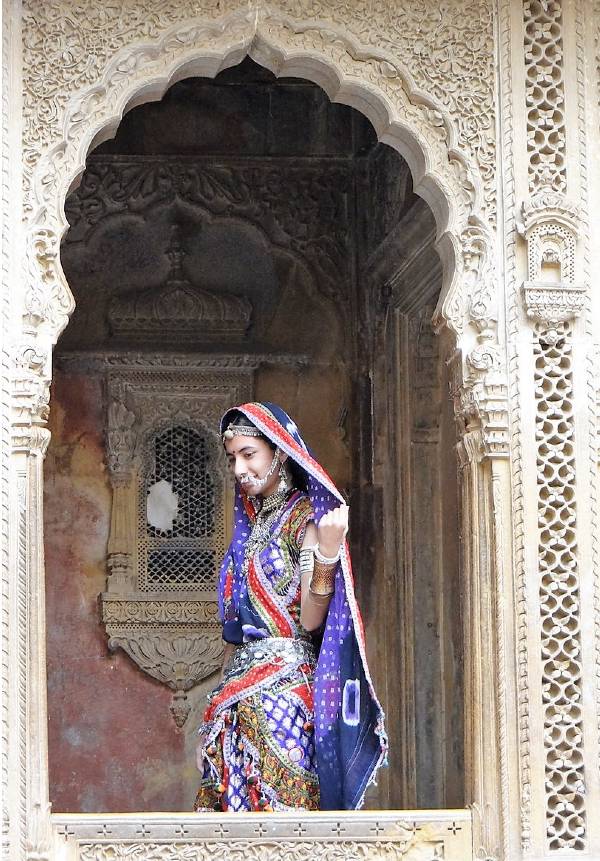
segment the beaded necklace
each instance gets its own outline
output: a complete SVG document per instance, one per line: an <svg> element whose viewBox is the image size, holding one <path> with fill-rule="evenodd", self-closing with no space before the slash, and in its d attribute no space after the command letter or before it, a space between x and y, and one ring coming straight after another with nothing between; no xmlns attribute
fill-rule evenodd
<svg viewBox="0 0 600 861"><path fill-rule="evenodd" d="M290 496L294 489L277 491L263 499L262 506L258 512L249 537L246 543L243 566L243 573L247 574L249 562L257 550L261 549L270 541L272 527L281 514Z"/></svg>

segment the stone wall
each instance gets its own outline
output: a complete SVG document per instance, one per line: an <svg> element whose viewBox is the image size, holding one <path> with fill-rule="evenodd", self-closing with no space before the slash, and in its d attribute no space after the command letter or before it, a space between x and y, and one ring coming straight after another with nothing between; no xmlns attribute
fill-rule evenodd
<svg viewBox="0 0 600 861"><path fill-rule="evenodd" d="M104 434L106 403L102 377L79 373L63 373L57 367L52 389L52 447L45 465L46 537L48 640L48 714L51 797L55 812L118 810L190 810L194 797L194 721L199 712L191 717L187 733L176 734L168 708L170 691L141 672L123 652L109 653L100 619L99 596L106 584L106 548L110 516L111 492L105 463Z"/></svg>
<svg viewBox="0 0 600 861"><path fill-rule="evenodd" d="M365 585L364 602L368 607L367 641L377 653L374 662L377 683L386 693L391 748L398 757L386 780L382 795L390 804L433 808L463 804L463 693L462 660L463 645L458 562L457 459L453 441L455 431L449 402L448 343L441 347L432 325L433 308L441 286L441 263L431 247L435 230L430 210L413 192L411 175L397 153L387 148L374 148L365 161L361 178L364 200L371 194L378 201L373 217L366 219L359 255L362 314L365 321L360 344L363 377L370 381L363 389L358 432L362 441L359 503L365 550L360 550L362 567L377 572Z"/></svg>

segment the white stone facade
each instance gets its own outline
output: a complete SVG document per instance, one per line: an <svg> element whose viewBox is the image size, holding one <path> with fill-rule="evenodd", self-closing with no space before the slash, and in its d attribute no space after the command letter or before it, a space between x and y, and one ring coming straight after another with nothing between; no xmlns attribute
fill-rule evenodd
<svg viewBox="0 0 600 861"><path fill-rule="evenodd" d="M600 561L597 445L599 384L596 281L600 275L600 158L600 5L592 0L447 0L441 3L385 2L128 0L3 0L3 314L2 447L3 579L3 845L10 859L269 857L547 859L564 851L600 858ZM434 213L445 278L434 322L456 340L452 391L459 435L463 599L465 610L465 778L468 812L319 814L302 819L282 814L229 820L168 815L51 815L49 803L46 723L44 571L41 503L52 349L74 306L60 262L65 197L81 175L90 146L112 135L125 110L161 96L173 82L192 75L211 76L247 56L279 75L304 77L369 117L380 140L396 148L409 165L416 190Z"/></svg>

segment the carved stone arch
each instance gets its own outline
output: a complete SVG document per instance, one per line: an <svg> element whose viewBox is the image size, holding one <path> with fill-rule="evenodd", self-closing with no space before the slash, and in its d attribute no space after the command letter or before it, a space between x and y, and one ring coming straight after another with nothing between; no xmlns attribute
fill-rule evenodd
<svg viewBox="0 0 600 861"><path fill-rule="evenodd" d="M469 732L471 797L478 818L490 818L488 851L477 850L478 857L496 857L498 809L496 779L499 760L493 704L494 673L480 674L481 666L502 667L493 647L493 603L481 589L480 570L494 555L481 549L487 534L473 527L487 497L478 489L487 479L480 468L482 416L487 415L487 453L498 463L506 454L506 386L499 368L499 352L492 327L495 286L493 232L495 179L493 145L477 156L455 129L472 121L473 111L444 107L418 87L404 64L390 52L360 45L337 26L313 20L299 21L252 0L239 11L220 17L215 1L163 2L159 14L137 3L120 5L128 22L114 42L106 36L98 53L102 58L87 79L68 73L62 79L58 54L49 57L45 72L59 93L48 96L33 88L26 99L24 145L26 257L25 325L16 374L15 460L19 459L19 537L16 555L20 602L30 604L18 626L20 665L18 683L26 692L19 701L32 717L27 727L34 739L26 744L26 721L19 719L17 751L23 763L17 800L23 812L14 833L30 840L30 854L49 856L51 843L46 758L46 734L43 575L41 519L42 460L50 433L43 427L47 414L50 350L73 311L73 300L60 264L60 241L67 227L63 201L84 170L88 151L114 132L126 110L160 97L173 83L190 75L211 76L249 56L278 75L299 75L323 87L331 99L355 107L371 120L381 141L397 149L410 166L416 192L430 205L437 223L437 246L444 265L444 281L437 318L462 334L452 390L464 440L462 486L465 498L464 533L469 544L465 562L473 646L465 661L471 666L474 715ZM462 841L451 857L471 856L470 812L451 811L442 817L443 840ZM491 384L464 392L464 359L475 338L465 336L471 320L480 331L481 353L472 352L474 376ZM152 822L152 838L175 840L199 828L215 829L212 819L202 825L196 819L165 826ZM66 30L75 27L73 14L51 3L40 4L40 15L54 16ZM114 826L87 821L85 838L106 837ZM147 832L148 816L125 826L130 841ZM392 816L379 813L364 828L378 836ZM44 46L28 50L39 57L52 48L54 28L48 27ZM35 111L43 103L49 122L41 122ZM504 472L496 471L496 488L505 481ZM346 832L334 814L338 837ZM306 843L309 852L325 844ZM438 843L432 850L450 856ZM411 818L414 836L419 814ZM63 838L73 834L67 821ZM33 823L26 828L25 812Z"/></svg>
<svg viewBox="0 0 600 861"><path fill-rule="evenodd" d="M469 318L468 304L479 289L478 277L493 261L491 215L484 216L481 173L471 159L459 149L452 115L417 88L408 70L391 53L361 46L328 22L293 20L274 8L242 9L216 20L199 17L172 26L155 42L133 42L111 56L98 82L75 92L65 107L61 135L37 161L32 153L33 171L27 191L29 284L26 309L30 317L46 321L48 333L53 343L66 324L75 304L60 263L60 241L68 226L64 213L65 197L82 175L89 150L113 135L124 113L137 105L160 98L174 82L193 75L213 77L220 71L237 63L247 55L277 75L304 77L321 86L332 100L358 109L372 122L379 140L395 148L407 162L413 176L415 193L424 198L434 214L438 235L436 246L442 260L444 277L436 319L460 334ZM472 234L475 229L480 240L474 263Z"/></svg>

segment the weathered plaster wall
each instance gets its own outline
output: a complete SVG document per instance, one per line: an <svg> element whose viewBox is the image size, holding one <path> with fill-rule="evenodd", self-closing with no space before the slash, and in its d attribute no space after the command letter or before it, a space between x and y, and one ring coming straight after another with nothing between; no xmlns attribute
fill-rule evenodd
<svg viewBox="0 0 600 861"><path fill-rule="evenodd" d="M103 433L106 406L101 379L87 374L64 374L57 367L52 388L52 445L45 464L45 508L48 634L48 713L51 798L54 811L84 811L187 810L193 802L195 777L189 748L194 740L176 732L168 709L170 693L139 670L122 652L108 654L97 601L106 584L106 545L108 537L111 494L105 464ZM188 736L195 724L191 719Z"/></svg>

